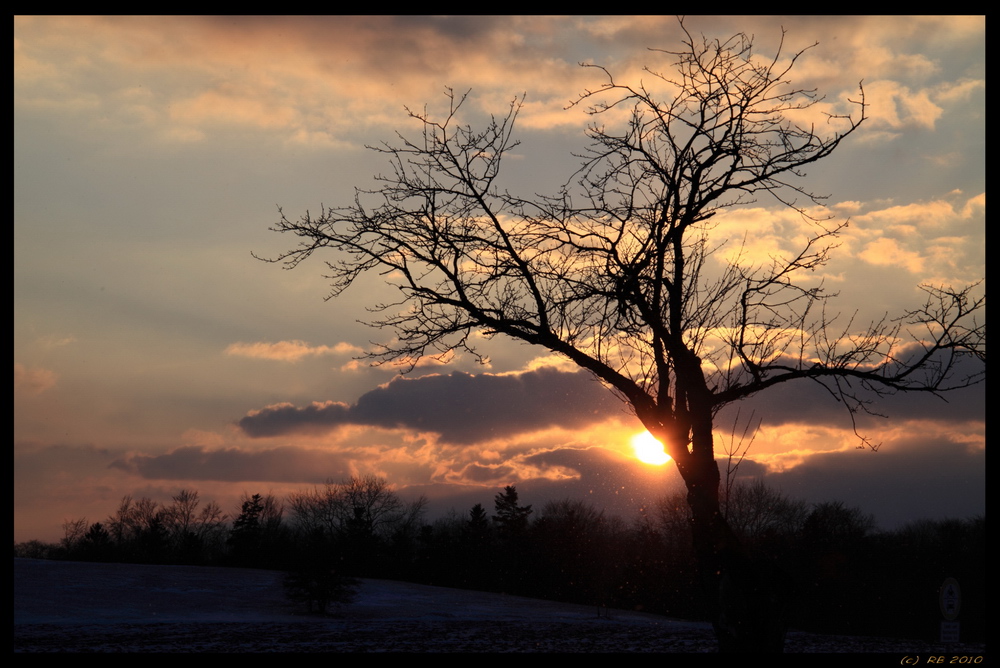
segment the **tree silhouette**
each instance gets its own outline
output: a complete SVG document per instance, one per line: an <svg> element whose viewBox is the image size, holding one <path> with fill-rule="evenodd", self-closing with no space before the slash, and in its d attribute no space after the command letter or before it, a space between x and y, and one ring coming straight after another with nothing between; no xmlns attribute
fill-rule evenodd
<svg viewBox="0 0 1000 668"><path fill-rule="evenodd" d="M403 501L385 478L371 475L353 477L340 483L328 479L325 485L312 490L293 494L288 498L293 521L300 534L309 535L318 529L342 549L345 568L353 575L391 575L392 569L405 567L401 559L394 559L391 552L407 551L407 546L415 540L426 500L423 496L412 502Z"/></svg>
<svg viewBox="0 0 1000 668"><path fill-rule="evenodd" d="M492 518L499 528L502 535L515 535L522 534L527 529L529 517L533 511L531 505L519 506L519 499L516 486L507 485L502 493L498 493L495 497L495 514Z"/></svg>
<svg viewBox="0 0 1000 668"><path fill-rule="evenodd" d="M329 478L323 487L293 494L289 497L290 509L295 523L301 531L308 533L317 528L321 528L332 538L349 533L377 536L387 539L397 532L415 529L427 501L423 496L408 504L394 491L392 486L385 478L372 475L355 476L338 484Z"/></svg>
<svg viewBox="0 0 1000 668"><path fill-rule="evenodd" d="M502 492L495 495L494 503L495 511L492 520L497 529L497 544L492 567L502 591L528 594L534 579L528 571L530 544L528 533L529 517L533 513L531 505L520 506L516 486L507 485Z"/></svg>
<svg viewBox="0 0 1000 668"><path fill-rule="evenodd" d="M471 508L469 513L470 517L467 524L469 532L475 535L480 535L487 532L489 526L487 513L481 503L477 503Z"/></svg>
<svg viewBox="0 0 1000 668"><path fill-rule="evenodd" d="M80 543L86 535L88 526L86 518L79 518L74 520L65 520L62 525L64 536L60 543L62 548L68 552L73 552L78 548Z"/></svg>
<svg viewBox="0 0 1000 668"><path fill-rule="evenodd" d="M720 510L720 475L714 452L713 419L719 409L785 382L817 382L846 407L851 421L878 396L899 392L941 393L981 381L986 331L976 318L986 302L978 287L925 287L927 302L896 317L865 325L839 321L824 308L830 295L812 273L826 263L845 225L813 214L823 199L800 184L806 166L827 157L866 120L864 89L824 119L816 92L789 84L789 75L806 50L763 58L745 33L720 41L692 35L681 22L684 38L680 51L651 50L670 70L646 69L643 83L629 84L602 67L590 65L604 81L572 102L594 116L581 166L557 195L522 198L499 187L502 160L518 145L512 133L523 97L479 131L458 120L465 97L447 89L448 109L441 119L409 110L423 133L373 148L387 157L392 169L376 190L357 190L353 204L292 220L283 214L274 229L300 238L297 247L271 260L293 268L317 251L335 251L328 265L334 298L366 272L377 271L400 290L398 302L376 305L373 326L393 331L396 338L371 352L373 362L401 362L411 370L423 357L461 349L478 356L475 334L501 335L549 349L589 371L624 400L646 428L666 446L686 485L694 542L710 612L723 650L779 650L784 638L783 606L760 580ZM723 248L713 217L764 195L800 213L813 231L796 253L776 254L761 264L745 247ZM709 258L725 260L719 272Z"/></svg>
<svg viewBox="0 0 1000 668"><path fill-rule="evenodd" d="M283 513L283 505L271 494L264 495L258 494L248 495L244 493L241 504L241 511L235 518L227 540L233 561L238 565L253 567L274 567L285 558L282 551L285 536L282 525Z"/></svg>
<svg viewBox="0 0 1000 668"><path fill-rule="evenodd" d="M725 495L723 506L727 522L743 541L757 541L770 535L794 535L800 530L809 512L805 502L791 499L777 490L766 485L760 478L752 481L738 482L730 486Z"/></svg>

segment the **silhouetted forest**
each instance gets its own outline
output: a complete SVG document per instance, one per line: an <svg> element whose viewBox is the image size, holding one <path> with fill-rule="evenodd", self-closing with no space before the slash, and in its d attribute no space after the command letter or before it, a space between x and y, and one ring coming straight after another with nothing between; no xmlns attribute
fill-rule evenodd
<svg viewBox="0 0 1000 668"><path fill-rule="evenodd" d="M687 505L683 493L661 498L629 520L609 515L585 501L569 499L547 502L541 509L521 504L514 485L497 492L489 507L482 503L428 523L424 518L425 499L406 503L385 479L368 476L309 489L282 499L260 494L246 495L230 515L213 502L203 502L196 491L182 490L168 505L126 496L105 520L92 523L83 518L64 522L64 538L58 545L32 541L14 544L15 557L157 564L213 565L285 570L289 596L318 612L351 599L353 577L371 577L521 595L612 608L634 609L688 619L705 619L697 580ZM838 501L808 505L756 481L734 484L722 504L728 520L748 548L755 577L786 583L791 589L793 629L816 632L936 639L939 629L938 589L946 577L956 578L962 589L960 620L963 641L985 641L985 517L914 522L896 531L879 531L872 516Z"/></svg>

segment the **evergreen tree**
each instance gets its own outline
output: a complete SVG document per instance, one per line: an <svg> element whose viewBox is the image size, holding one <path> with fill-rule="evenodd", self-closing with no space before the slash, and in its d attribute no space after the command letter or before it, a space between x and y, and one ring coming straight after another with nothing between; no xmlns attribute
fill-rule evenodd
<svg viewBox="0 0 1000 668"><path fill-rule="evenodd" d="M532 505L518 506L518 494L515 486L509 485L504 488L504 492L495 496L495 514L492 519L499 527L503 535L517 535L523 533L528 525L528 519L532 512Z"/></svg>
<svg viewBox="0 0 1000 668"><path fill-rule="evenodd" d="M236 564L253 567L274 567L283 559L282 546L285 536L282 524L283 507L272 495L263 496L255 493L251 498L244 497L240 513L234 521L227 543L231 549L231 557Z"/></svg>
<svg viewBox="0 0 1000 668"><path fill-rule="evenodd" d="M80 559L88 561L110 561L112 558L114 547L110 534L100 522L92 524L80 544Z"/></svg>
<svg viewBox="0 0 1000 668"><path fill-rule="evenodd" d="M483 532L488 528L488 518L485 510L481 503L476 503L470 511L470 518L468 522L468 528L475 534Z"/></svg>
<svg viewBox="0 0 1000 668"><path fill-rule="evenodd" d="M532 512L531 505L523 506L518 505L518 495L515 485L505 486L503 493L495 495L495 514L492 519L498 528L498 544L494 556L493 570L496 574L501 591L512 593L527 594L532 593L531 561L529 555L531 550L528 529L529 516Z"/></svg>

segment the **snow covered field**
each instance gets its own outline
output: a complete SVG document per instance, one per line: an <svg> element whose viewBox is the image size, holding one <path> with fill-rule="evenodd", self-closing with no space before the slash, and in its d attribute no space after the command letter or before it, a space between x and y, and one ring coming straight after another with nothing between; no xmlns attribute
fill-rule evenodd
<svg viewBox="0 0 1000 668"><path fill-rule="evenodd" d="M517 597L378 580L363 580L356 603L324 618L301 615L284 599L280 573L245 569L85 563L14 559L14 652L541 652L702 653L716 651L710 624L678 621L643 613L613 610L606 616L595 608ZM984 655L985 645L939 646L907 641L791 633L786 644L786 652L825 652Z"/></svg>

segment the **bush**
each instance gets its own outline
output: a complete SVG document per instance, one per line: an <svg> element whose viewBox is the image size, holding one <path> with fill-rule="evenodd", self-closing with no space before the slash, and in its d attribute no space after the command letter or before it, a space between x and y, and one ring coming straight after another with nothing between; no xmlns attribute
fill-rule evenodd
<svg viewBox="0 0 1000 668"><path fill-rule="evenodd" d="M356 598L358 581L343 575L334 568L333 564L337 563L332 543L322 530L318 528L307 534L304 547L296 564L287 572L283 583L288 598L297 603L305 603L309 613L326 614L330 605L345 605L350 603Z"/></svg>
<svg viewBox="0 0 1000 668"><path fill-rule="evenodd" d="M330 605L346 605L354 601L357 594L357 580L340 575L331 567L297 569L288 572L283 580L287 597L294 602L306 604L308 613L326 614Z"/></svg>

